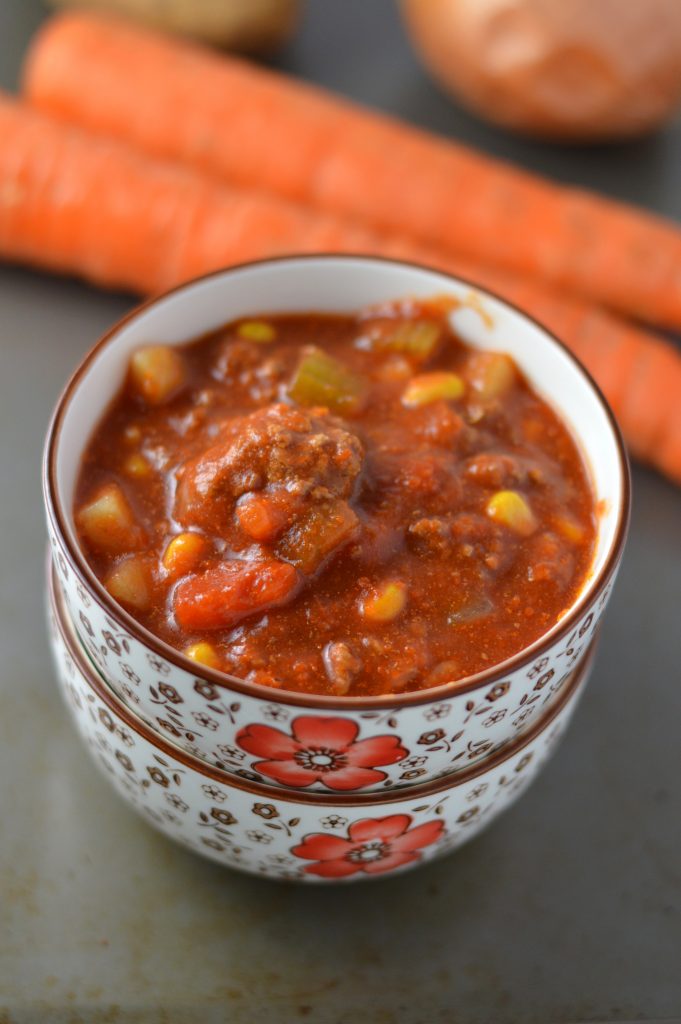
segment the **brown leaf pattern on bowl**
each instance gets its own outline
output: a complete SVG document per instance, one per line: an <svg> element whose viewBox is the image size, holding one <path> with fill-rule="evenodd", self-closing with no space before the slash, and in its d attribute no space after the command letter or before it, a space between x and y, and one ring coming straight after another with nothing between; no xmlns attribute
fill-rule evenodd
<svg viewBox="0 0 681 1024"><path fill-rule="evenodd" d="M226 677L224 686L199 678L151 650L117 623L82 584L55 534L50 537L60 588L84 649L106 681L122 700L154 730L210 764L249 780L264 778L257 767L263 756L243 750L237 739L246 730L269 727L289 731L291 722L307 714L334 721L342 718L356 726L356 742L381 743L389 734L404 752L401 759L375 767L375 775L358 776L355 792L372 792L384 787L404 788L456 772L491 755L529 728L554 700L586 654L610 594L612 580L595 596L577 624L545 653L489 685L466 692L448 691L446 701L423 692L422 702L376 710L324 711L299 707L276 690L265 700L250 693L232 690ZM265 781L285 789L292 788L286 774L274 772ZM328 777L321 771L308 787L321 793L327 790ZM413 753L427 758L417 765L401 765Z"/></svg>

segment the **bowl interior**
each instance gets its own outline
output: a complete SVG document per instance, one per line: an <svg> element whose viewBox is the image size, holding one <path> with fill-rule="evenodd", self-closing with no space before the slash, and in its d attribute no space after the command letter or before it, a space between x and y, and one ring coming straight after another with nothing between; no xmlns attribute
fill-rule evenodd
<svg viewBox="0 0 681 1024"><path fill-rule="evenodd" d="M78 550L72 511L74 489L84 447L106 408L123 381L129 356L139 346L150 343L180 344L237 317L259 313L302 310L345 311L407 296L424 297L445 293L460 299L461 305L452 315L454 326L467 343L478 348L500 349L511 354L536 390L567 422L589 468L599 512L597 546L591 570L577 603L585 604L617 545L625 515L626 461L614 422L606 404L577 362L540 326L500 300L454 277L407 264L360 257L294 257L230 269L185 285L136 311L111 331L80 368L57 417L52 440L52 497L60 509L64 533L73 550Z"/></svg>

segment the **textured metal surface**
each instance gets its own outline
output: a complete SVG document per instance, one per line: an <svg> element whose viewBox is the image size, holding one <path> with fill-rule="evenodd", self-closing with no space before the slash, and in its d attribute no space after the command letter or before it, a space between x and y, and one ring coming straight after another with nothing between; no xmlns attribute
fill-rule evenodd
<svg viewBox="0 0 681 1024"><path fill-rule="evenodd" d="M681 492L645 470L636 469L634 515L628 552L607 620L595 676L559 753L530 793L507 817L455 856L412 876L349 889L304 891L241 877L202 862L156 835L115 798L80 748L55 692L43 626L43 532L38 470L41 439L54 398L70 369L102 329L131 305L129 300L29 272L0 267L0 906L0 1022L250 1022L265 1024L304 1020L351 1024L512 1022L667 1021L681 1017L681 785L679 732L681 724ZM310 0L307 24L280 64L297 73L563 179L591 185L681 218L681 127L678 123L653 141L607 149L555 149L511 139L457 112L425 79L405 43L391 0ZM0 84L12 87L27 38L44 13L37 0L0 0Z"/></svg>

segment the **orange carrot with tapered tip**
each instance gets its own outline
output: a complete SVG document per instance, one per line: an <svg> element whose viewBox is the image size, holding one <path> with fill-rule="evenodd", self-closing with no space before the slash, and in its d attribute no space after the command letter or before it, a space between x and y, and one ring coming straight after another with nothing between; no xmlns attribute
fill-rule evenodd
<svg viewBox="0 0 681 1024"><path fill-rule="evenodd" d="M140 294L157 292L208 271L237 262L288 252L346 251L410 259L469 278L511 300L551 328L591 369L613 406L633 451L681 483L681 354L659 339L587 303L561 297L536 284L425 249L408 241L375 235L333 218L308 211L271 196L224 188L188 169L154 161L118 143L94 137L0 96L0 257L80 276L100 285L130 289Z"/></svg>
<svg viewBox="0 0 681 1024"><path fill-rule="evenodd" d="M25 66L24 90L32 104L98 132L123 139L154 156L181 161L221 179L256 187L391 231L411 236L429 245L548 282L654 324L681 327L681 230L675 225L597 195L558 186L465 148L323 93L316 88L238 60L101 15L69 12L53 18L36 36Z"/></svg>

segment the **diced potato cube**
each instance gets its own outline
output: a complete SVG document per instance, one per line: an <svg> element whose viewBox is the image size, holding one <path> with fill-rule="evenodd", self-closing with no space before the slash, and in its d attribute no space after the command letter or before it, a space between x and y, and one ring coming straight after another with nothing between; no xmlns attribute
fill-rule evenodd
<svg viewBox="0 0 681 1024"><path fill-rule="evenodd" d="M364 380L355 374L340 362L318 348L310 347L304 353L295 372L288 390L289 397L303 406L325 406L339 413L352 413L358 411L364 403L366 384Z"/></svg>
<svg viewBox="0 0 681 1024"><path fill-rule="evenodd" d="M122 553L138 547L143 538L143 534L121 489L116 483L111 483L99 490L93 499L80 508L76 516L77 525L89 546L98 551L113 553Z"/></svg>
<svg viewBox="0 0 681 1024"><path fill-rule="evenodd" d="M371 595L363 599L360 606L361 613L365 619L375 623L383 623L393 621L405 608L407 600L407 585L401 581L388 581L377 586Z"/></svg>
<svg viewBox="0 0 681 1024"><path fill-rule="evenodd" d="M517 374L514 362L508 355L502 353L488 352L477 352L469 357L467 375L478 399L487 402L498 398L510 391L517 379Z"/></svg>
<svg viewBox="0 0 681 1024"><path fill-rule="evenodd" d="M529 536L537 529L538 523L527 501L518 492L510 490L503 490L495 493L489 500L486 507L488 515L495 521L511 529L522 536Z"/></svg>
<svg viewBox="0 0 681 1024"><path fill-rule="evenodd" d="M219 654L217 650L211 643L204 641L200 641L185 648L183 653L189 658L194 661L217 670L221 667L221 663Z"/></svg>
<svg viewBox="0 0 681 1024"><path fill-rule="evenodd" d="M150 404L154 405L163 403L175 393L185 382L185 369L182 357L176 349L168 346L157 345L142 348L133 354L130 361L130 380L134 390Z"/></svg>
<svg viewBox="0 0 681 1024"><path fill-rule="evenodd" d="M162 560L163 565L170 575L175 578L186 575L198 566L207 551L208 543L205 537L199 534L191 532L184 532L175 536L169 543L164 553Z"/></svg>
<svg viewBox="0 0 681 1024"><path fill-rule="evenodd" d="M434 372L414 377L405 390L402 397L402 403L409 408L416 408L440 400L452 400L460 398L464 393L465 387L461 377L454 373L446 372Z"/></svg>
<svg viewBox="0 0 681 1024"><path fill-rule="evenodd" d="M261 344L265 344L273 342L276 337L276 332L273 326L265 321L257 320L243 321L237 328L237 333L242 339Z"/></svg>
<svg viewBox="0 0 681 1024"><path fill-rule="evenodd" d="M123 468L127 475L136 478L140 478L148 476L151 471L151 466L141 453L133 453L125 460Z"/></svg>
<svg viewBox="0 0 681 1024"><path fill-rule="evenodd" d="M110 594L123 605L137 611L147 611L151 605L152 595L151 577L148 566L139 556L132 556L117 564L106 578L105 584Z"/></svg>

